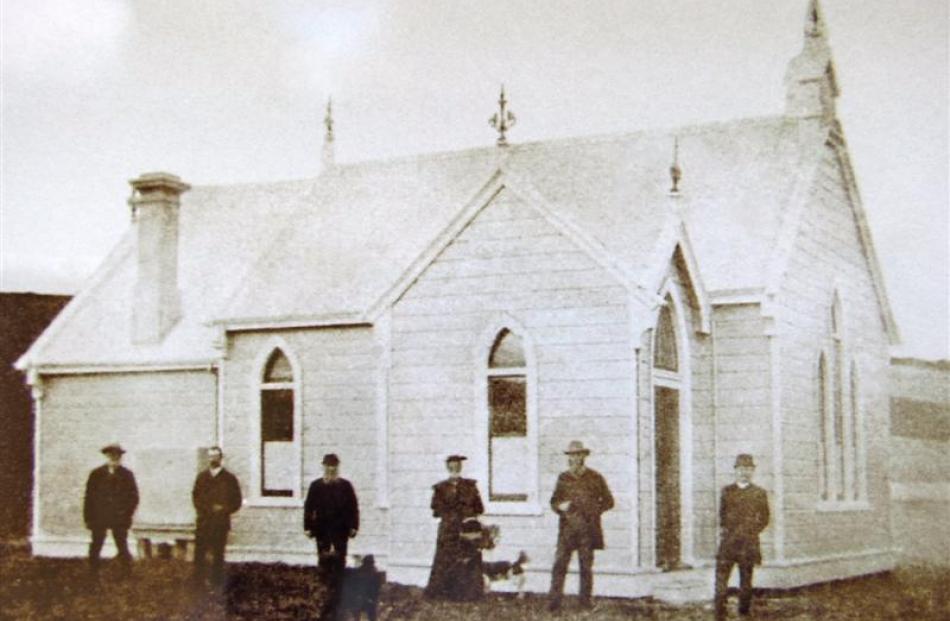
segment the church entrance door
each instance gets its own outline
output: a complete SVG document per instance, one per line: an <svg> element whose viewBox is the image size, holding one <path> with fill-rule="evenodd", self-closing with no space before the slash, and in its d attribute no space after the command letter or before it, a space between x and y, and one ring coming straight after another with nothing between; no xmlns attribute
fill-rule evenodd
<svg viewBox="0 0 950 621"><path fill-rule="evenodd" d="M654 425L655 447L656 547L657 566L666 570L674 569L681 564L681 540L680 431L679 390L670 387L656 386L654 392Z"/></svg>

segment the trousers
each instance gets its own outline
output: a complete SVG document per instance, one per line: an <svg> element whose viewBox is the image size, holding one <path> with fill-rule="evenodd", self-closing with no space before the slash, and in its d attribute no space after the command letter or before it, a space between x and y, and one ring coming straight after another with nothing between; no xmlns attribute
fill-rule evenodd
<svg viewBox="0 0 950 621"><path fill-rule="evenodd" d="M224 556L228 531L220 528L198 528L195 534L194 565L194 574L196 578L203 578L207 570L207 555L211 554L211 572L210 579L213 584L219 585L223 582L224 574Z"/></svg>
<svg viewBox="0 0 950 621"><path fill-rule="evenodd" d="M739 600L739 613L743 615L749 614L751 606L752 594L752 582L754 567L753 563L738 563L733 560L717 560L715 584L715 609L717 619L725 619L728 584L733 565L738 565L740 581Z"/></svg>
<svg viewBox="0 0 950 621"><path fill-rule="evenodd" d="M592 571L594 556L594 550L590 537L581 532L578 532L559 537L552 574L549 596L553 604L559 602L563 593L563 588L567 571L572 553L577 550L580 572L580 596L582 603L589 603L592 595L593 577Z"/></svg>
<svg viewBox="0 0 950 621"><path fill-rule="evenodd" d="M119 558L124 568L128 571L131 567L131 555L129 551L127 541L128 529L119 527L98 527L91 529L92 537L89 548L89 561L91 569L95 572L99 569L101 552L106 536L108 530L112 531L113 539L117 549L117 558Z"/></svg>

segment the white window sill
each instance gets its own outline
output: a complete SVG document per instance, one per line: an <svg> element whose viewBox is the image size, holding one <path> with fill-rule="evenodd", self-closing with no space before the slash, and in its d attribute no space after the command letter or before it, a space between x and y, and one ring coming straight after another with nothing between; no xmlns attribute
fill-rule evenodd
<svg viewBox="0 0 950 621"><path fill-rule="evenodd" d="M486 505L485 516L540 516L543 512L543 508L536 502L513 502L489 501Z"/></svg>
<svg viewBox="0 0 950 621"><path fill-rule="evenodd" d="M245 500L244 504L249 507L302 508L304 504L302 498L284 497L253 497Z"/></svg>
<svg viewBox="0 0 950 621"><path fill-rule="evenodd" d="M870 511L871 507L867 500L835 501L819 501L816 506L816 511L821 512L851 512Z"/></svg>

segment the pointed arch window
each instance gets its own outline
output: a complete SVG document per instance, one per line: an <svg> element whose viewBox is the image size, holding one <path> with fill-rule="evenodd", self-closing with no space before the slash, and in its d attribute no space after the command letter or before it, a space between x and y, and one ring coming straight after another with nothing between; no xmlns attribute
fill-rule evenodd
<svg viewBox="0 0 950 621"><path fill-rule="evenodd" d="M656 343L654 349L654 367L660 369L676 372L679 365L675 329L673 323L672 314L670 308L671 302L668 298L667 304L660 309L656 331Z"/></svg>
<svg viewBox="0 0 950 621"><path fill-rule="evenodd" d="M275 347L270 352L261 370L259 387L258 448L255 490L260 498L297 498L300 494L300 445L301 437L299 403L299 378L286 352L281 347Z"/></svg>
<svg viewBox="0 0 950 621"><path fill-rule="evenodd" d="M823 351L819 356L818 367L818 383L817 400L819 419L818 476L819 493L822 500L829 500L829 479L828 474L829 452L827 427L828 428L829 383L828 370L825 355Z"/></svg>
<svg viewBox="0 0 950 621"><path fill-rule="evenodd" d="M845 509L855 507L857 502L866 500L866 490L864 459L864 445L860 409L860 398L855 361L847 362L848 352L843 323L842 305L839 295L835 291L828 314L828 331L819 361L818 376L819 479L820 500L829 508Z"/></svg>
<svg viewBox="0 0 950 621"><path fill-rule="evenodd" d="M483 431L481 435L483 472L488 496L488 512L493 513L538 513L538 429L534 380L535 376L531 348L522 329L510 324L505 327L488 332L480 352L481 375L479 382L483 388Z"/></svg>

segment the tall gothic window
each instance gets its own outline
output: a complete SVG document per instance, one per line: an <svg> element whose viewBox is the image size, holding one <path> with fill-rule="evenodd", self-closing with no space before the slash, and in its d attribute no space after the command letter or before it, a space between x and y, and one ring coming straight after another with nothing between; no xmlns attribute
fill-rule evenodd
<svg viewBox="0 0 950 621"><path fill-rule="evenodd" d="M295 379L293 369L285 353L276 347L266 361L261 378L260 395L259 494L263 497L293 497L299 494L300 480L300 460L298 444L301 432L295 410Z"/></svg>
<svg viewBox="0 0 950 621"><path fill-rule="evenodd" d="M818 479L820 496L822 500L828 500L829 496L829 446L827 441L828 435L827 431L829 418L828 414L829 398L829 377L825 354L821 353L819 357L818 368L818 387L817 400L819 419Z"/></svg>
<svg viewBox="0 0 950 621"><path fill-rule="evenodd" d="M678 364L677 345L671 310L670 309L672 302L668 299L667 304L660 308L656 332L657 340L654 350L654 368L677 372Z"/></svg>
<svg viewBox="0 0 950 621"><path fill-rule="evenodd" d="M819 357L818 380L819 470L818 476L821 501L833 503L846 503L863 499L865 484L864 450L860 406L860 396L855 362L846 363L848 349L843 326L841 301L835 292L828 317L828 332L825 342L825 349Z"/></svg>
<svg viewBox="0 0 950 621"><path fill-rule="evenodd" d="M530 471L529 461L534 451L528 441L528 428L529 424L527 390L528 375L524 348L521 337L507 329L502 329L497 335L491 349L487 366L488 429L488 485L490 501L511 502L528 501L530 486L529 478L524 475Z"/></svg>

